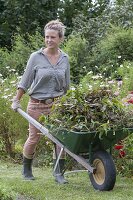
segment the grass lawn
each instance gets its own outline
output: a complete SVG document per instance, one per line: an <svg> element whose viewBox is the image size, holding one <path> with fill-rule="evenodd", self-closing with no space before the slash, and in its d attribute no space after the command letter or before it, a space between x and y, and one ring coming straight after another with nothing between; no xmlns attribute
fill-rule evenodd
<svg viewBox="0 0 133 200"><path fill-rule="evenodd" d="M36 179L35 181L24 181L21 176L21 172L22 166L18 164L4 163L0 161L0 199L3 200L63 200L119 200L133 200L133 179L124 178L119 176L117 178L115 186L112 191L104 192L98 191L94 189L90 182L87 172L84 172L67 174L66 177L70 184L60 185L54 181L54 177L52 175L52 168L33 168L33 172Z"/></svg>

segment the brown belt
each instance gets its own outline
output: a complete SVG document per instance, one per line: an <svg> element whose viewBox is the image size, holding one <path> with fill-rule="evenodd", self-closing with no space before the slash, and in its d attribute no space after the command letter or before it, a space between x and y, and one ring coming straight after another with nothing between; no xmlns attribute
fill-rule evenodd
<svg viewBox="0 0 133 200"><path fill-rule="evenodd" d="M53 102L54 102L54 98L51 98L43 100L33 99L35 98L30 97L31 101L35 103L40 103L49 104Z"/></svg>

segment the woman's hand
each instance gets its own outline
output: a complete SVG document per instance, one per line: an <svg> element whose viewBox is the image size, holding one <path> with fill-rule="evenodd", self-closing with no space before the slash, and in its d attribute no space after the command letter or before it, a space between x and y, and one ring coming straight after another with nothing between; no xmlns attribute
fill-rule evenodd
<svg viewBox="0 0 133 200"><path fill-rule="evenodd" d="M15 98L17 97L14 97L12 101L11 109L12 108L16 113L17 111L18 110L16 109L21 108L20 102L21 101Z"/></svg>

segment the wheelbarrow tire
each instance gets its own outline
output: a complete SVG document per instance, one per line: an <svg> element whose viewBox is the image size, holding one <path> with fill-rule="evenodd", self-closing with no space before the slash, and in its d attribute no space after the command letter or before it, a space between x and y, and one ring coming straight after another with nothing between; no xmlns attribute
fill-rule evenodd
<svg viewBox="0 0 133 200"><path fill-rule="evenodd" d="M96 190L105 191L107 191L112 190L115 184L116 178L116 171L114 163L112 157L109 153L104 150L100 150L100 151L95 152L92 157L92 162L93 168L94 166L96 170L92 173L89 174L90 180L93 186Z"/></svg>

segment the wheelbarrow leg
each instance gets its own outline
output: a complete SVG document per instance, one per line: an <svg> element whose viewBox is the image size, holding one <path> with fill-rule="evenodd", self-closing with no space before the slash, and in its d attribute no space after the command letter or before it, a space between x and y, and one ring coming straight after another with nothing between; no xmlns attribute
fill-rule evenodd
<svg viewBox="0 0 133 200"><path fill-rule="evenodd" d="M56 146L55 144L55 149L56 159L53 160L54 166L53 174L55 178L55 181L60 184L64 184L69 182L66 180L65 181L64 175L64 171L65 159L62 159L61 156L64 149L63 146L61 149L59 155L57 155Z"/></svg>

